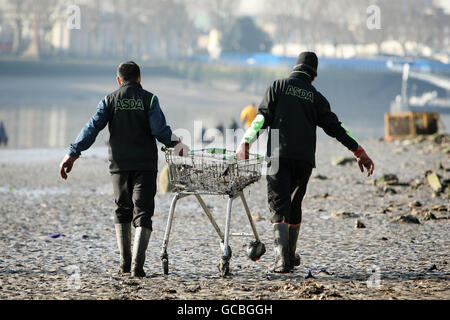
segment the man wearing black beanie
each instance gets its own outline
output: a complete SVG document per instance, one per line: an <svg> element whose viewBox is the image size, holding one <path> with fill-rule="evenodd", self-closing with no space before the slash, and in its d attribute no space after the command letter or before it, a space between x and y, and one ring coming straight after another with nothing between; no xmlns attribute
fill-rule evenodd
<svg viewBox="0 0 450 320"><path fill-rule="evenodd" d="M239 160L248 158L248 152L250 145L257 137L258 131L268 127L272 130L278 130L279 144L272 143L270 133L267 148L267 155L270 160L270 168L276 168L267 174L268 200L272 216L271 221L274 228L274 239L276 255L275 262L272 268L273 272L284 273L292 271L294 267L300 265L300 256L295 252L302 216L301 206L312 170L315 166L316 136L316 130L317 126L321 127L328 135L335 138L355 154L355 158L362 173L365 167L369 177L373 172L375 166L364 150L331 110L330 105L326 98L313 87L312 82L317 76L318 58L314 52L302 52L298 57L297 62L288 78L276 80L267 90L258 110L258 114L250 127L246 132L236 152Z"/></svg>
<svg viewBox="0 0 450 320"><path fill-rule="evenodd" d="M299 56L297 60L297 62L293 69L295 71L302 71L307 72L312 78L312 82L316 76L317 77L318 58L314 52L302 52Z"/></svg>

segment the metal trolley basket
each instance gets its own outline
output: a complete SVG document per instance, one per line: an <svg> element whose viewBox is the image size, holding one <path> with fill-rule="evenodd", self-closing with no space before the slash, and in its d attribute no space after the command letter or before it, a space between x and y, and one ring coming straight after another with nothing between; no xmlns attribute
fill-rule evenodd
<svg viewBox="0 0 450 320"><path fill-rule="evenodd" d="M247 248L247 255L251 260L256 261L266 252L265 246L260 240L243 192L244 188L260 179L263 159L260 155L250 154L249 160L236 160L234 152L223 149L213 148L189 151L189 155L183 156L174 155L173 149L163 147L162 149L165 153L165 158L168 165L169 182L172 186L172 192L176 193L171 203L170 209L165 232L161 254L162 265L164 274L168 274L169 262L167 250L173 221L176 203L180 199L191 195L195 196L203 210L219 236L223 253L218 265L219 271L224 278L230 272L229 263L232 253L230 245L229 247L231 210L233 200L240 197L251 226L255 240L250 242ZM227 210L224 233L222 232L201 196L202 195L224 195L228 196Z"/></svg>

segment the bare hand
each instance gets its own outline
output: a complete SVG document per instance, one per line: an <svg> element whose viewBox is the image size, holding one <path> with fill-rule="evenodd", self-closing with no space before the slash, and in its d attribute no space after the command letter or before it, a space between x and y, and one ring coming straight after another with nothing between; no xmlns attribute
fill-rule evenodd
<svg viewBox="0 0 450 320"><path fill-rule="evenodd" d="M374 164L370 157L366 154L365 150L360 146L359 145L357 150L353 152L356 158L359 167L362 173L363 171L364 173L364 168L366 168L368 178L373 173L374 169Z"/></svg>
<svg viewBox="0 0 450 320"><path fill-rule="evenodd" d="M175 155L184 156L188 155L189 149L189 147L181 142L181 140L179 140L177 145L174 147L174 151Z"/></svg>
<svg viewBox="0 0 450 320"><path fill-rule="evenodd" d="M249 143L245 142L243 143L241 143L236 151L236 159L239 160L245 160L249 159L249 151L250 147Z"/></svg>
<svg viewBox="0 0 450 320"><path fill-rule="evenodd" d="M60 174L63 179L67 179L67 175L71 170L73 166L73 163L79 158L72 157L68 155L66 155L60 164Z"/></svg>

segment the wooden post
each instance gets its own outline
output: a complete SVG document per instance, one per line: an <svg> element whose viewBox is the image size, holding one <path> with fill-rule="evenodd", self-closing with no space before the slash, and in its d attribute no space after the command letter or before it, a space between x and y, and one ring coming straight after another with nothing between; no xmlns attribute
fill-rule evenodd
<svg viewBox="0 0 450 320"><path fill-rule="evenodd" d="M412 113L409 113L409 117L410 135L415 135L416 133L416 128L415 124L414 113L410 112Z"/></svg>
<svg viewBox="0 0 450 320"><path fill-rule="evenodd" d="M385 128L385 138L389 138L390 134L389 125L389 114L387 113L384 114Z"/></svg>

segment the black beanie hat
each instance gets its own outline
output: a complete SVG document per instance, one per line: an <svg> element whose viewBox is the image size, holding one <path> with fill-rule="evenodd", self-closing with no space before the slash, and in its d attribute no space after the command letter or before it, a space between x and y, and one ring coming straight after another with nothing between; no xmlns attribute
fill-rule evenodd
<svg viewBox="0 0 450 320"><path fill-rule="evenodd" d="M317 76L318 59L315 53L313 52L301 52L299 56L295 65L294 69L299 70L303 70L311 72L313 76Z"/></svg>

